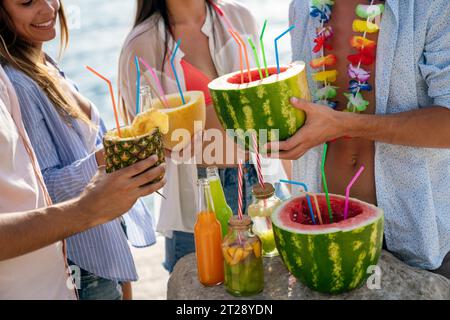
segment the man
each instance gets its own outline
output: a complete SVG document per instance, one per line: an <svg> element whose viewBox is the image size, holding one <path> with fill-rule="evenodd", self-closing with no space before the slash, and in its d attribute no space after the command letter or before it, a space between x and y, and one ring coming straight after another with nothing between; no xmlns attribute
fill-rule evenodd
<svg viewBox="0 0 450 320"><path fill-rule="evenodd" d="M0 299L76 299L75 293L71 286L71 281L68 275L62 239L114 219L129 210L139 197L146 196L160 189L165 184L164 180L154 184L146 185L165 172L164 165L148 170L158 160L153 157L115 173L106 175L103 168L99 168L99 172L80 197L56 206L51 206L51 200L48 194L29 140L23 126L18 102L13 87L0 67L0 149L2 153L0 162Z"/></svg>
<svg viewBox="0 0 450 320"><path fill-rule="evenodd" d="M385 238L388 249L412 266L433 270L450 278L450 200L448 188L450 177L450 2L445 0L432 0L401 1L397 0L373 1L373 5L385 5L381 20L375 19L380 28L379 33L367 33L366 43L376 43L376 62L364 67L370 76L369 83L350 82L350 85L363 85L365 90L371 85L375 89L363 92L369 106L362 113L340 112L350 105L343 93L349 92L349 80L356 74L349 71L348 56L357 52L350 44L349 39L363 34L352 30L352 21L357 18L354 8L362 4L367 5L367 1L357 0L342 1L314 1L316 5L331 4L331 19L323 24L333 28L334 32L323 52L324 56L333 53L337 58L337 63L326 68L336 70L338 75L332 85L338 87L336 111L327 106L292 99L292 105L306 112L307 122L291 139L280 143L279 157L294 160L294 178L308 184L311 190L322 193L320 170L324 142L329 144L326 164L329 192L339 194L345 194L345 189L352 177L363 164L366 169L352 189L352 196L379 206L385 210ZM292 34L293 60L303 60L308 63L320 53L312 54L312 50L323 38L313 43L317 31L321 27L317 17L326 17L329 8L311 8L312 0L297 0L292 2L290 12L291 23L297 26ZM313 93L324 85L313 81L312 74L323 70L312 70L309 66L309 83Z"/></svg>

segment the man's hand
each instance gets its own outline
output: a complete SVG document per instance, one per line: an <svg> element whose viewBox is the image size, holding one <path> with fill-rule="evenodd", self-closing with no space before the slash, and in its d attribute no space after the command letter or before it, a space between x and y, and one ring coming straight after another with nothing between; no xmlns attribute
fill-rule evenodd
<svg viewBox="0 0 450 320"><path fill-rule="evenodd" d="M298 109L303 110L306 114L306 121L303 127L293 136L286 141L271 143L267 144L265 148L270 153L270 157L291 160L296 160L305 154L310 149L327 142L341 137L346 135L345 119L348 115L343 112L336 111L328 107L312 103L295 98L291 98L291 104ZM270 149L275 147L278 146L279 152Z"/></svg>
<svg viewBox="0 0 450 320"><path fill-rule="evenodd" d="M163 187L165 183L165 178L156 183L148 184L165 174L165 163L155 168L150 169L158 160L157 156L153 156L131 166L107 175L104 168L100 166L99 171L80 197L79 203L82 210L91 216L94 225L104 223L114 219L128 211L136 202L141 197L146 196L155 192Z"/></svg>

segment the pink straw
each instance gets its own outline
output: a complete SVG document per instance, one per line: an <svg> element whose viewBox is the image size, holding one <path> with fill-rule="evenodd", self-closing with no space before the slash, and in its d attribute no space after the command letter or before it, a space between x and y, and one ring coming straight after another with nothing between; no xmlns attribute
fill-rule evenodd
<svg viewBox="0 0 450 320"><path fill-rule="evenodd" d="M349 201L350 190L353 185L359 177L364 170L365 169L364 166L361 166L361 167L354 177L352 179L346 189L345 209L344 212L344 220L346 220L348 215L348 211Z"/></svg>
<svg viewBox="0 0 450 320"><path fill-rule="evenodd" d="M243 183L242 182L243 178L243 174L242 161L239 161L238 166L239 166L238 171L238 215L240 220L244 219L243 218L242 206L243 204L243 196L242 187Z"/></svg>
<svg viewBox="0 0 450 320"><path fill-rule="evenodd" d="M139 58L139 60L147 69L151 74L156 84L161 97L163 100L165 107L169 107L169 104L165 96L165 94L160 81L152 67L142 58Z"/></svg>
<svg viewBox="0 0 450 320"><path fill-rule="evenodd" d="M210 3L213 7L219 16L223 18L226 25L227 29L233 29L230 21L226 15L224 14L223 10L221 10L217 4L215 4L213 0L209 0Z"/></svg>
<svg viewBox="0 0 450 320"><path fill-rule="evenodd" d="M253 145L256 156L257 162L257 168L258 180L260 185L263 191L265 189L264 178L263 179L261 164L259 151L258 144L256 136L256 135L253 131L252 135Z"/></svg>

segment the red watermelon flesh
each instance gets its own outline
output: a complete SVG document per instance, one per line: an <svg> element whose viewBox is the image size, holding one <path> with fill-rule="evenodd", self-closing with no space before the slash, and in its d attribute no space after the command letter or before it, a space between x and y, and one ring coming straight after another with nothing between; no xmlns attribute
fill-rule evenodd
<svg viewBox="0 0 450 320"><path fill-rule="evenodd" d="M229 83L234 84L243 84L250 83L250 81L247 70L244 70L243 75L243 80L244 82L241 81L242 77L240 72L236 74L235 74L227 80ZM260 74L258 69L254 70L254 69L250 71L250 73L252 78L252 82L261 80ZM277 68L275 67L272 67L268 68L269 77L270 76L277 74ZM280 67L280 74L284 72L289 68L286 67ZM261 69L261 70L264 79L266 74L264 68Z"/></svg>

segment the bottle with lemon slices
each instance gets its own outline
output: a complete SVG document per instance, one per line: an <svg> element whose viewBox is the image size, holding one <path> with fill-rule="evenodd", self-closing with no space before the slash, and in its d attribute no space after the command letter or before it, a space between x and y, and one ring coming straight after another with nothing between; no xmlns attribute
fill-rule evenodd
<svg viewBox="0 0 450 320"><path fill-rule="evenodd" d="M252 191L254 198L253 203L248 207L247 212L253 222L253 232L262 240L262 249L264 257L271 257L278 256L278 252L276 246L272 226L271 215L282 202L279 198L275 196L275 189L271 183L265 183L263 188L258 184L252 187Z"/></svg>
<svg viewBox="0 0 450 320"><path fill-rule="evenodd" d="M237 216L233 216L229 222L229 231L223 242L222 249L225 262L225 286L228 292L235 296L242 297L255 295L263 291L264 285L264 272L262 256L262 248L260 239L251 232L252 222L250 217L244 216L242 220Z"/></svg>

